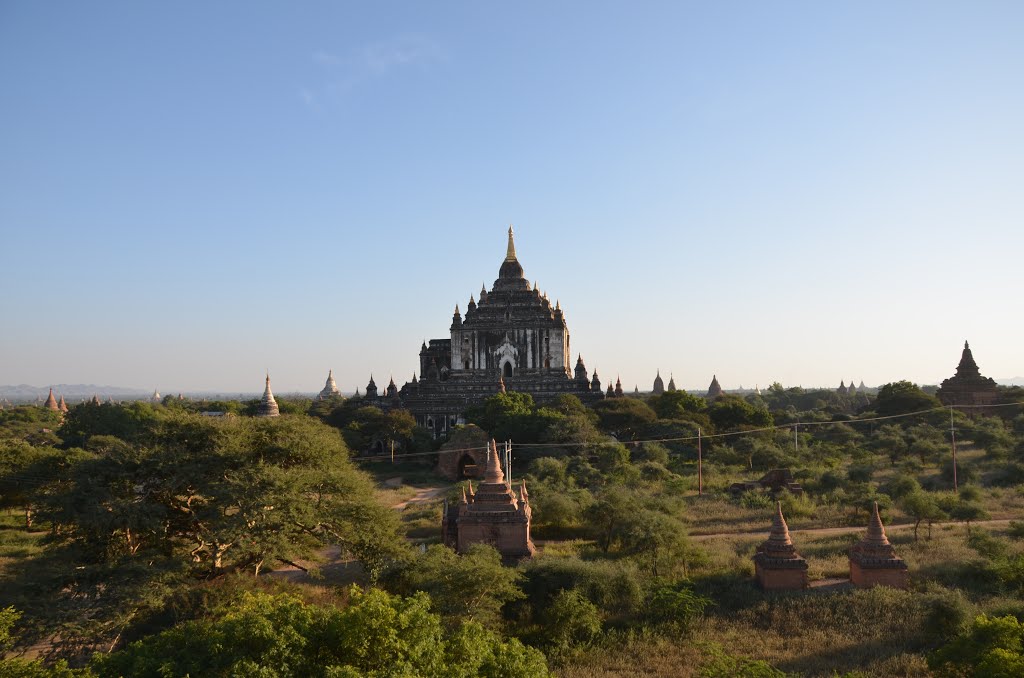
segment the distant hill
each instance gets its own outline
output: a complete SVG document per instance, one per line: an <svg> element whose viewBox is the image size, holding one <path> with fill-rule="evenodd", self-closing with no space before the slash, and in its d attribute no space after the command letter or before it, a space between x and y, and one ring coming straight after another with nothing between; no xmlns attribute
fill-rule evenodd
<svg viewBox="0 0 1024 678"><path fill-rule="evenodd" d="M998 384L1008 386L1024 386L1024 377L1013 377L1015 378L1003 379L997 379L995 380Z"/></svg>
<svg viewBox="0 0 1024 678"><path fill-rule="evenodd" d="M52 387L56 395L62 395L67 399L75 399L88 398L96 395L102 398L109 396L113 397L130 398L151 395L151 392L129 388L90 384L54 384ZM24 384L18 385L0 385L0 398L4 398L14 401L32 401L38 398L45 399L49 391L50 386L41 387Z"/></svg>

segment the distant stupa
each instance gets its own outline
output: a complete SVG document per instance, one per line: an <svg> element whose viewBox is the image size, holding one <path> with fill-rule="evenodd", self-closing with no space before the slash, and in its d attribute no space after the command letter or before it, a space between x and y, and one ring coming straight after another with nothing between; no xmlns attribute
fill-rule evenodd
<svg viewBox="0 0 1024 678"><path fill-rule="evenodd" d="M257 409L257 417L276 417L280 415L279 408L271 389L269 375L267 373L265 389L264 393Z"/></svg>

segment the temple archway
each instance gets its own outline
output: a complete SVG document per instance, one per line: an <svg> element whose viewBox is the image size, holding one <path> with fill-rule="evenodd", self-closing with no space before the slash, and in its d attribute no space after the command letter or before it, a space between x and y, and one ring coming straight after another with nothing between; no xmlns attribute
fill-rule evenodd
<svg viewBox="0 0 1024 678"><path fill-rule="evenodd" d="M513 373L513 368L511 362L505 362L503 368L503 377L508 378L512 377Z"/></svg>
<svg viewBox="0 0 1024 678"><path fill-rule="evenodd" d="M479 474L479 468L476 463L476 461L469 453L462 455L458 462L458 479L476 478Z"/></svg>

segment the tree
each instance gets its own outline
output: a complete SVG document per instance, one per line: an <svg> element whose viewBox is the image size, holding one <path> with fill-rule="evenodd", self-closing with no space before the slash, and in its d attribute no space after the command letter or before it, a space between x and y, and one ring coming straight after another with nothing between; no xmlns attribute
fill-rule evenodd
<svg viewBox="0 0 1024 678"><path fill-rule="evenodd" d="M561 649L588 644L599 636L602 626L601 614L597 607L576 589L565 589L556 594L544 613L544 617L548 640L553 645Z"/></svg>
<svg viewBox="0 0 1024 678"><path fill-rule="evenodd" d="M685 527L678 519L660 512L648 509L642 509L630 513L625 519L621 540L625 552L639 557L650 564L651 574L655 577L659 577L659 565L672 561L682 563L685 569L692 550L686 535Z"/></svg>
<svg viewBox="0 0 1024 678"><path fill-rule="evenodd" d="M1024 625L1013 616L991 617L980 615L974 621L967 633L932 653L928 658L929 667L937 671L940 676L958 677L1015 678L1024 674Z"/></svg>
<svg viewBox="0 0 1024 678"><path fill-rule="evenodd" d="M679 582L660 584L651 591L648 608L653 619L659 623L670 625L681 631L687 631L703 615L704 611L712 602L709 598L696 594L690 582L684 580Z"/></svg>
<svg viewBox="0 0 1024 678"><path fill-rule="evenodd" d="M905 414L943 407L941 403L936 397L926 394L914 383L904 380L886 384L880 387L875 403L876 412L881 416L888 416Z"/></svg>
<svg viewBox="0 0 1024 678"><path fill-rule="evenodd" d="M96 657L91 666L100 677L136 676L158 678L169 675L227 677L234 676L435 676L513 678L549 675L544 655L513 640L504 643L499 636L471 622L458 625L451 633L445 633L438 616L429 612L430 598L424 593L401 599L376 589L363 591L353 586L347 608L310 605L291 595L250 594L212 619L191 621L136 642L120 652Z"/></svg>
<svg viewBox="0 0 1024 678"><path fill-rule="evenodd" d="M659 395L654 396L648 399L648 403L660 419L687 419L688 415L706 412L707 404L704 399L684 391L667 391Z"/></svg>
<svg viewBox="0 0 1024 678"><path fill-rule="evenodd" d="M245 571L256 575L278 565L316 557L323 547L336 544L361 563L372 579L386 564L408 552L395 512L378 503L370 478L353 467L338 432L308 417L214 420L187 413L173 413L148 434L146 446L116 445L104 454L90 455L76 462L41 511L55 524L53 543L40 558L20 564L16 581L31 581L33 608L22 607L40 634L56 632L64 642L112 640L137 618L160 609L170 597L195 581Z"/></svg>
<svg viewBox="0 0 1024 678"><path fill-rule="evenodd" d="M406 594L421 590L431 595L433 610L448 620L462 620L479 622L487 627L496 627L500 622L502 609L507 603L524 597L517 585L522 576L517 569L503 567L500 555L493 547L483 544L473 545L461 556L447 546L436 544L429 546L422 555L404 564L403 568L391 577L397 591Z"/></svg>
<svg viewBox="0 0 1024 678"><path fill-rule="evenodd" d="M971 534L971 522L990 518L989 512L980 505L969 501L957 500L955 503L951 504L947 510L949 516L955 520L965 522L968 536Z"/></svg>
<svg viewBox="0 0 1024 678"><path fill-rule="evenodd" d="M614 485L606 488L595 498L595 502L586 510L586 516L594 531L598 544L606 554L611 547L619 539L623 530L628 523L629 516L636 510L635 497L633 493L620 486Z"/></svg>
<svg viewBox="0 0 1024 678"><path fill-rule="evenodd" d="M17 508L23 511L25 529L32 529L34 513L38 504L43 501L51 486L66 474L67 468L75 459L85 455L80 449L66 452L50 447L36 447L19 440L0 440L0 507L9 508Z"/></svg>
<svg viewBox="0 0 1024 678"><path fill-rule="evenodd" d="M773 426L773 419L768 410L756 408L745 400L737 396L728 394L716 398L708 410L709 416L716 430L721 432L739 430L749 428L765 428Z"/></svg>
<svg viewBox="0 0 1024 678"><path fill-rule="evenodd" d="M596 403L593 407L599 418L601 428L621 439L633 439L641 427L654 421L656 417L654 410L644 402L635 398L607 398Z"/></svg>
<svg viewBox="0 0 1024 678"><path fill-rule="evenodd" d="M902 497L899 502L900 508L914 519L914 541L918 541L918 530L921 522L927 519L929 526L929 540L931 537L930 530L932 522L943 519L946 515L940 508L933 496L918 487Z"/></svg>

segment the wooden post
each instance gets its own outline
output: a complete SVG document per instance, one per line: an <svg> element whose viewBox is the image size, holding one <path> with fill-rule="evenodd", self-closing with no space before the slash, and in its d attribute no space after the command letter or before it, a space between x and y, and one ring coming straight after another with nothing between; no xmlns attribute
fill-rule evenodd
<svg viewBox="0 0 1024 678"><path fill-rule="evenodd" d="M393 438L390 442L391 459L391 463L394 464L395 463L394 452L394 442Z"/></svg>
<svg viewBox="0 0 1024 678"><path fill-rule="evenodd" d="M956 459L956 447L953 408L952 404L950 407L950 422L952 454L953 474L953 478L954 492L958 492L957 466Z"/></svg>
<svg viewBox="0 0 1024 678"><path fill-rule="evenodd" d="M698 426L698 496L702 496L702 451L701 430Z"/></svg>

